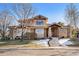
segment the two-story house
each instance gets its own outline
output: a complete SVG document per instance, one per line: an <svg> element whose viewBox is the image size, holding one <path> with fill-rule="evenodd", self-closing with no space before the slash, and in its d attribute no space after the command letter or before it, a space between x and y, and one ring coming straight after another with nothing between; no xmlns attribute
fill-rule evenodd
<svg viewBox="0 0 79 59"><path fill-rule="evenodd" d="M11 28L10 33L10 35L11 33L13 37L20 36L21 36L22 30L21 24L22 25L23 23L24 27L23 26L24 30L23 28L24 32L24 33L29 32L34 32L35 33L37 38L47 38L48 36L48 18L41 15L39 15L32 18L23 20L18 20L19 24L18 26L10 26L10 30Z"/></svg>

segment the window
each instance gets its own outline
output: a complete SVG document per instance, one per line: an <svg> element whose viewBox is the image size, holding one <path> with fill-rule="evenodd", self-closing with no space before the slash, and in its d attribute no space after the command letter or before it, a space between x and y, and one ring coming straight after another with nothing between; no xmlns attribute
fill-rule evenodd
<svg viewBox="0 0 79 59"><path fill-rule="evenodd" d="M36 23L36 25L44 25L44 24L43 20L37 20Z"/></svg>

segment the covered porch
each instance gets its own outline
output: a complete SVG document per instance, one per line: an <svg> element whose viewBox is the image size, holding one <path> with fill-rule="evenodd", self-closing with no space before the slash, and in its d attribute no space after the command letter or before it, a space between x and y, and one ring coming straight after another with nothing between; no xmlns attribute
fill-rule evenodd
<svg viewBox="0 0 79 59"><path fill-rule="evenodd" d="M50 30L49 35L51 37L59 37L59 29L61 26L57 24L53 24L49 26L49 32Z"/></svg>

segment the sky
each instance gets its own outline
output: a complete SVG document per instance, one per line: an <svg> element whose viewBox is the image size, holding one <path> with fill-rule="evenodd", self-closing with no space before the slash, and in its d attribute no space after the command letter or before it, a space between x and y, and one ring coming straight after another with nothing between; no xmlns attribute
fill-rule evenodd
<svg viewBox="0 0 79 59"><path fill-rule="evenodd" d="M64 18L65 16L65 10L68 4L69 3L32 3L32 5L36 10L36 15L42 15L48 18L48 23L61 22L67 23L67 20L66 22ZM6 4L0 4L0 10L2 10L6 8ZM9 8L11 8L11 5L13 5L8 3L7 6ZM79 9L79 4L75 4L77 6L75 7Z"/></svg>
<svg viewBox="0 0 79 59"><path fill-rule="evenodd" d="M38 15L39 14L40 14L44 16L48 17L48 21L49 23L60 22L67 23L67 21L65 19L65 11L66 7L70 4L66 3L38 3L40 4L36 3L38 4L32 4L33 6L37 8ZM77 6L75 7L79 9L79 4L75 4Z"/></svg>
<svg viewBox="0 0 79 59"><path fill-rule="evenodd" d="M45 4L39 3L40 4L36 3L38 4L33 4L33 6L37 8L37 13L47 17L48 19L49 24L50 23L57 22L62 21L60 22L65 22L65 20L63 19L65 15L64 16L66 5L68 4L64 4L52 3L43 3Z"/></svg>

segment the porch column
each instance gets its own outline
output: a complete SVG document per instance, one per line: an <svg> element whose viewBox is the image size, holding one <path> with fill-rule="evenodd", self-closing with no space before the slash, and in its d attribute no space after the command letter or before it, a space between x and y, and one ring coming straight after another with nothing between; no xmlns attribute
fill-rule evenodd
<svg viewBox="0 0 79 59"><path fill-rule="evenodd" d="M44 37L47 38L48 36L48 28L44 28Z"/></svg>
<svg viewBox="0 0 79 59"><path fill-rule="evenodd" d="M52 33L51 28L50 26L48 29L48 37L52 37Z"/></svg>

